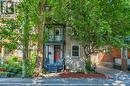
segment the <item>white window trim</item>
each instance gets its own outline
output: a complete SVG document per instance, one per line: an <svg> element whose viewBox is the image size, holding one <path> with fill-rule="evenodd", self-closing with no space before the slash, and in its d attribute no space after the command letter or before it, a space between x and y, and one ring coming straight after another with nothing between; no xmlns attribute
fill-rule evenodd
<svg viewBox="0 0 130 86"><path fill-rule="evenodd" d="M71 57L79 58L80 56L80 45L78 44L71 44ZM79 48L79 56L73 56L72 53L72 46L78 46Z"/></svg>
<svg viewBox="0 0 130 86"><path fill-rule="evenodd" d="M11 1L6 0L8 1L5 0L4 1L0 1L0 3L1 5L1 2L5 2L6 6L5 5L5 12L3 14L3 9L4 7L0 7L1 12L2 11L0 15L12 15L16 14L16 5L19 4L19 0L13 0L15 1L11 0ZM10 2L11 2L13 6L13 11L14 12L10 13L7 11L8 9L7 5L9 1Z"/></svg>

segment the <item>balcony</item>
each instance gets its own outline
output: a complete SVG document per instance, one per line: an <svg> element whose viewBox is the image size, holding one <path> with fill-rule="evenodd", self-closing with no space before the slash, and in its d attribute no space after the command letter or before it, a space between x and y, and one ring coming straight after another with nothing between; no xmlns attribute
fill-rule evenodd
<svg viewBox="0 0 130 86"><path fill-rule="evenodd" d="M64 28L62 27L54 27L52 28L46 28L47 39L46 43L64 43L65 38L64 37Z"/></svg>
<svg viewBox="0 0 130 86"><path fill-rule="evenodd" d="M51 36L50 34L48 41L47 42L55 43L59 42L60 43L64 42L64 35L62 34L58 36Z"/></svg>

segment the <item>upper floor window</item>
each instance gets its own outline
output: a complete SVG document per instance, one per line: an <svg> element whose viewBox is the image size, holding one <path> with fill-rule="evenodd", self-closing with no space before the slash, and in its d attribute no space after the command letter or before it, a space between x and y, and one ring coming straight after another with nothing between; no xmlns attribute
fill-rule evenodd
<svg viewBox="0 0 130 86"><path fill-rule="evenodd" d="M64 29L63 31L64 28L59 26L55 26L49 27L50 26L46 27L45 32L46 32L48 37L48 41L59 41L57 42L64 40Z"/></svg>
<svg viewBox="0 0 130 86"><path fill-rule="evenodd" d="M72 45L72 56L75 57L79 57L80 55L80 49L79 45Z"/></svg>
<svg viewBox="0 0 130 86"><path fill-rule="evenodd" d="M57 36L61 35L60 34L60 30L58 29L56 29L55 34Z"/></svg>
<svg viewBox="0 0 130 86"><path fill-rule="evenodd" d="M14 14L15 12L15 8L18 4L18 2L10 1L6 1L2 0L4 1L0 1L0 15L5 14Z"/></svg>
<svg viewBox="0 0 130 86"><path fill-rule="evenodd" d="M8 1L6 6L7 8L6 7L7 13L12 14L14 13L14 2Z"/></svg>

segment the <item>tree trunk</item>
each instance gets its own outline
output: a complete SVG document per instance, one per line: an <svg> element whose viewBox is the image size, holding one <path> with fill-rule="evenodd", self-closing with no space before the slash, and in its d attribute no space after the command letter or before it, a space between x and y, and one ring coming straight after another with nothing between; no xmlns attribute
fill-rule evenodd
<svg viewBox="0 0 130 86"><path fill-rule="evenodd" d="M36 67L34 72L35 72L36 75L33 76L41 76L42 72L43 63L44 61L43 62L44 58L44 54L43 49L44 48L43 43L43 28L39 26L38 31L38 38L37 51L36 63Z"/></svg>
<svg viewBox="0 0 130 86"><path fill-rule="evenodd" d="M22 71L22 77L25 77L26 75L26 66L28 65L25 64L28 59L29 59L28 54L29 54L28 49L29 44L28 40L30 39L26 40L23 41L26 41L24 45L23 54L23 58ZM26 37L24 38L26 39Z"/></svg>
<svg viewBox="0 0 130 86"><path fill-rule="evenodd" d="M127 61L128 55L127 48L122 48L121 51L121 68L123 71L127 71L128 70Z"/></svg>
<svg viewBox="0 0 130 86"><path fill-rule="evenodd" d="M44 17L45 10L45 6L44 5L46 4L46 0L40 0L39 5L39 14L41 18L39 22L39 24L37 28L38 38L37 50L36 65L34 72L34 76L37 77L42 76L42 69L44 62L43 64L44 60L44 49L42 48L44 48L43 44L44 46L44 41L43 37L45 22L45 15Z"/></svg>
<svg viewBox="0 0 130 86"><path fill-rule="evenodd" d="M30 30L29 26L27 25L29 25L29 21L27 20L29 20L28 15L27 13L25 17L26 18L25 21L25 25L23 29L23 38L24 36L23 41L23 59L22 72L22 77L25 77L26 75L26 66L28 65L25 64L28 59L29 61L29 56L28 58L29 54L29 37L30 33L29 35Z"/></svg>
<svg viewBox="0 0 130 86"><path fill-rule="evenodd" d="M86 57L85 66L85 71L86 73L89 69L90 72L91 68L91 63L92 65L91 60L91 55L89 53L89 49L86 50L87 46L84 47L84 52Z"/></svg>

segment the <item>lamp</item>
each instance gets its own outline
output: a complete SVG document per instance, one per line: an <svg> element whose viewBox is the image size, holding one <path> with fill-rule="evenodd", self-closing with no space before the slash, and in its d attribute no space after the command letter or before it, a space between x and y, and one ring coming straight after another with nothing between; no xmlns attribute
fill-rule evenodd
<svg viewBox="0 0 130 86"><path fill-rule="evenodd" d="M44 5L45 11L49 12L51 10L51 6L46 4Z"/></svg>

